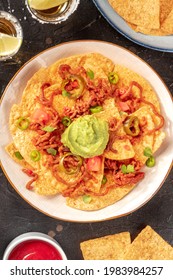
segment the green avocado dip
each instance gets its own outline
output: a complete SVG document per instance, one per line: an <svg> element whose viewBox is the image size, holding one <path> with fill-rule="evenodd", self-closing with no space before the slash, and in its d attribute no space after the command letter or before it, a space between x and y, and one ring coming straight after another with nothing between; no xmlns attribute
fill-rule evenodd
<svg viewBox="0 0 173 280"><path fill-rule="evenodd" d="M107 122L96 117L92 115L86 115L84 116L79 118L72 122L62 135L61 140L61 141L64 145L64 146L68 147L73 154L78 155L85 158L92 158L90 157L101 155L105 149L109 139L108 126Z"/></svg>

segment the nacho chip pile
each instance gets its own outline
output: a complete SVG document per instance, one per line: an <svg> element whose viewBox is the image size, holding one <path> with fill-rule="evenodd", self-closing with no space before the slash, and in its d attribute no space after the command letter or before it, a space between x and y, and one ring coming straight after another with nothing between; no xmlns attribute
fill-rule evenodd
<svg viewBox="0 0 173 280"><path fill-rule="evenodd" d="M168 1L166 0L139 0L141 1L133 0L127 0L123 1L119 0L108 0L113 9L121 16L134 31L143 33L149 35L162 36L169 35L173 34L173 0Z"/></svg>
<svg viewBox="0 0 173 280"><path fill-rule="evenodd" d="M90 240L82 242L80 245L84 260L173 260L173 247L167 243L164 239L149 226L146 226L131 243L130 236L130 232L123 232L118 234L110 235Z"/></svg>
<svg viewBox="0 0 173 280"><path fill-rule="evenodd" d="M13 141L5 148L12 159L22 166L22 171L28 175L27 190L35 192L39 195L49 196L54 195L63 195L66 199L66 203L69 207L89 211L100 209L112 204L121 199L131 191L145 176L142 168L150 157L154 160L154 153L159 149L166 135L162 130L164 119L160 112L160 107L157 95L147 80L124 66L115 64L108 58L98 53L88 53L60 59L53 64L36 72L26 85L20 103L11 107L9 125Z"/></svg>

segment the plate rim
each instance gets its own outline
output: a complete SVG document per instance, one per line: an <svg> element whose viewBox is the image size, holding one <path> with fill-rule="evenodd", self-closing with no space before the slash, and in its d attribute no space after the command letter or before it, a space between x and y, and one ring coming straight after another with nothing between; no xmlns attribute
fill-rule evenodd
<svg viewBox="0 0 173 280"><path fill-rule="evenodd" d="M123 31L119 28L116 25L109 17L105 11L104 11L100 5L99 0L92 0L98 10L111 26L115 29L122 35L129 40L140 46L145 47L150 49L159 51L164 52L173 53L173 47L172 49L168 49L160 47L156 47L151 45L146 45L148 44L139 41L135 39L134 39L125 32ZM114 11L117 16L119 15ZM143 34L143 35L148 36L150 35L147 35ZM173 38L173 35L172 36Z"/></svg>
<svg viewBox="0 0 173 280"><path fill-rule="evenodd" d="M157 189L153 192L149 198L140 205L134 208L133 210L125 212L125 213L97 220L98 219L88 220L79 220L79 221L71 219L62 218L48 213L38 207L27 199L24 195L20 193L16 186L13 183L9 177L2 163L1 159L0 158L0 162L2 170L5 176L10 184L13 188L19 195L22 199L35 209L43 214L52 218L57 219L68 222L81 223L93 223L116 219L121 217L126 216L136 211L142 207L150 201L156 194L161 188L168 176L173 166L173 159L163 179L160 183ZM173 103L173 97L169 89L163 80L157 72L148 63L138 56L131 51L125 48L114 43L100 40L93 40L87 39L89 40L83 39L85 40L75 40L61 43L46 49L40 52L31 58L21 66L18 70L10 80L4 90L2 95L0 99L0 106L2 102L9 87L13 81L23 69L26 66L42 54L46 52L61 46L70 44L81 43L86 43L84 42L91 43L100 43L118 47L119 48L133 56L138 59L153 71L155 74L161 81L165 87ZM91 212L95 213L98 211L96 210L92 211ZM89 211L84 211L87 212Z"/></svg>

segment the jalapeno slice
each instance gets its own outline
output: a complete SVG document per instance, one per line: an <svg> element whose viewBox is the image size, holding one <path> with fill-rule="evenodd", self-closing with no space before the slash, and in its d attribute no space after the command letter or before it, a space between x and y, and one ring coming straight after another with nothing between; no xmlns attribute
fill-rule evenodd
<svg viewBox="0 0 173 280"><path fill-rule="evenodd" d="M60 160L59 166L59 170L63 172L64 172L69 175L78 173L80 171L80 167L81 167L83 161L81 157L77 155L73 155L73 154L69 152L69 153L64 154ZM69 157L70 156L75 157L76 161L78 162L77 165L78 166L72 166L71 163L69 167L67 167L65 165L65 161L67 157Z"/></svg>
<svg viewBox="0 0 173 280"><path fill-rule="evenodd" d="M37 150L33 150L30 154L30 158L35 162L39 161L41 157L41 155L39 151Z"/></svg>
<svg viewBox="0 0 173 280"><path fill-rule="evenodd" d="M30 123L28 119L24 117L20 117L17 122L17 127L22 130L26 130L29 126Z"/></svg>
<svg viewBox="0 0 173 280"><path fill-rule="evenodd" d="M119 80L119 78L118 74L114 72L110 72L108 76L108 79L111 84L117 84Z"/></svg>
<svg viewBox="0 0 173 280"><path fill-rule="evenodd" d="M64 126L68 127L71 123L73 121L69 118L71 117L66 116L62 118L62 122Z"/></svg>
<svg viewBox="0 0 173 280"><path fill-rule="evenodd" d="M69 78L64 81L62 87L62 93L66 92L65 91L69 94L65 96L67 96L72 99L76 99L80 97L83 94L85 86L85 82L83 78L81 76L77 75L70 75Z"/></svg>
<svg viewBox="0 0 173 280"><path fill-rule="evenodd" d="M103 107L101 106L91 106L93 107L89 107L91 108L89 109L92 114L101 112L103 109Z"/></svg>
<svg viewBox="0 0 173 280"><path fill-rule="evenodd" d="M135 116L131 116L127 118L126 119L124 123L124 129L126 133L127 134L131 136L135 136L139 135L140 131L139 124L139 119Z"/></svg>

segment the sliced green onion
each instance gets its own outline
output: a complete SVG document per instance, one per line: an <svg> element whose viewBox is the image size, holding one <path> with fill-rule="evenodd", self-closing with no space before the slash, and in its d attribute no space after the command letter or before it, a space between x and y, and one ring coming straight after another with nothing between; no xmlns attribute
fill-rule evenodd
<svg viewBox="0 0 173 280"><path fill-rule="evenodd" d="M15 151L17 152L14 152L14 156L15 155L17 159L22 160L23 158L23 157L19 151Z"/></svg>
<svg viewBox="0 0 173 280"><path fill-rule="evenodd" d="M35 162L40 160L41 156L40 152L37 150L33 150L30 154L30 158Z"/></svg>
<svg viewBox="0 0 173 280"><path fill-rule="evenodd" d="M94 107L90 107L90 109L89 109L92 114L95 113L101 112L103 109L103 107L101 106L92 106Z"/></svg>
<svg viewBox="0 0 173 280"><path fill-rule="evenodd" d="M126 165L123 164L121 167L121 170L123 174L133 173L135 171L134 166L130 164L126 166Z"/></svg>
<svg viewBox="0 0 173 280"><path fill-rule="evenodd" d="M92 199L91 196L87 195L84 195L83 198L84 203L90 203Z"/></svg>
<svg viewBox="0 0 173 280"><path fill-rule="evenodd" d="M151 167L155 166L155 160L153 156L151 156L147 159L146 164L147 167Z"/></svg>
<svg viewBox="0 0 173 280"><path fill-rule="evenodd" d="M127 172L128 173L132 173L136 170L134 170L134 166L130 164L128 165L127 166L127 170L126 168Z"/></svg>
<svg viewBox="0 0 173 280"><path fill-rule="evenodd" d="M62 89L62 96L65 97L70 97L70 93L68 92L64 89L63 91Z"/></svg>
<svg viewBox="0 0 173 280"><path fill-rule="evenodd" d="M20 117L17 122L17 127L22 130L26 130L29 126L30 123L28 119L23 117Z"/></svg>
<svg viewBox="0 0 173 280"><path fill-rule="evenodd" d="M102 185L106 184L107 180L106 176L104 174L101 184L104 184Z"/></svg>
<svg viewBox="0 0 173 280"><path fill-rule="evenodd" d="M54 127L49 126L45 126L45 127L41 129L47 132L52 132L57 129Z"/></svg>
<svg viewBox="0 0 173 280"><path fill-rule="evenodd" d="M126 174L127 173L127 169L126 165L123 164L121 167L121 170L123 174Z"/></svg>
<svg viewBox="0 0 173 280"><path fill-rule="evenodd" d="M144 156L148 157L152 156L152 151L150 147L146 147L144 150L143 155L144 153Z"/></svg>
<svg viewBox="0 0 173 280"><path fill-rule="evenodd" d="M71 123L73 121L67 116L66 116L62 118L62 121L63 125L68 127Z"/></svg>
<svg viewBox="0 0 173 280"><path fill-rule="evenodd" d="M119 80L119 77L117 73L111 72L110 72L108 76L108 79L111 84L117 84Z"/></svg>
<svg viewBox="0 0 173 280"><path fill-rule="evenodd" d="M87 76L91 79L94 79L94 73L90 68L87 72Z"/></svg>
<svg viewBox="0 0 173 280"><path fill-rule="evenodd" d="M48 148L47 150L48 154L50 154L54 156L57 154L57 150L53 148Z"/></svg>

